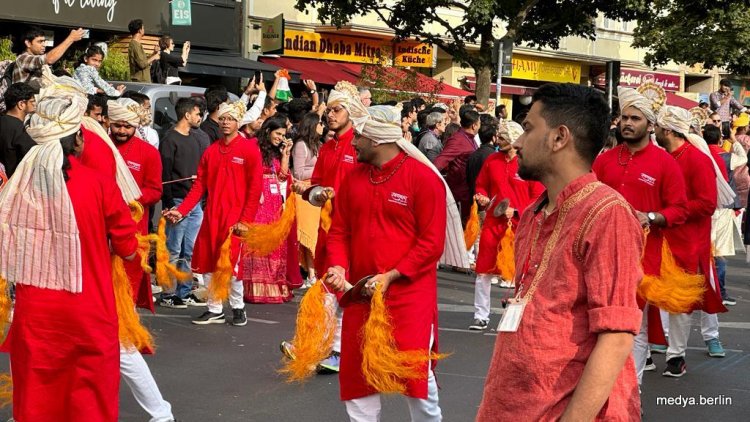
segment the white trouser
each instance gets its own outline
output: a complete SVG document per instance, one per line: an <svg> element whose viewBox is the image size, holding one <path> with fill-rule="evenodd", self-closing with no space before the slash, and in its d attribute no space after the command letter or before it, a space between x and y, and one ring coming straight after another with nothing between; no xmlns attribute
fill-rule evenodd
<svg viewBox="0 0 750 422"><path fill-rule="evenodd" d="M438 398L438 389L435 377L432 370L428 367L428 395L426 399L419 399L410 397L406 397L412 422L441 422L442 416ZM374 394L372 395L352 400L344 401L351 422L379 422L381 410L381 394ZM429 350L431 350L434 339L434 334L431 334Z"/></svg>
<svg viewBox="0 0 750 422"><path fill-rule="evenodd" d="M660 309L660 316L663 330L666 337L670 336L669 335L669 312L668 312L664 310Z"/></svg>
<svg viewBox="0 0 750 422"><path fill-rule="evenodd" d="M325 300L326 307L332 310L331 311L335 313L336 317L336 326L334 334L334 339L332 347L332 350L340 353L341 349L342 320L343 316L343 310L339 305L335 294L331 293L326 293Z"/></svg>
<svg viewBox="0 0 750 422"><path fill-rule="evenodd" d="M232 309L244 309L244 302L243 298L244 286L242 282L233 276L231 279L231 286L229 296L229 302ZM209 296L207 300L208 310L213 313L223 313L223 303L212 298ZM205 286L208 287L212 278L212 273L207 273L203 275Z"/></svg>
<svg viewBox="0 0 750 422"><path fill-rule="evenodd" d="M649 356L648 329L648 309L649 305L647 304L644 309L643 312L642 322L640 330L638 334L634 339L633 348L633 355L639 386L641 385L642 377L647 359Z"/></svg>
<svg viewBox="0 0 750 422"><path fill-rule="evenodd" d="M491 283L493 276L492 274L478 274L475 283L475 291L474 304L475 308L474 319L485 321L489 321L491 301Z"/></svg>
<svg viewBox="0 0 750 422"><path fill-rule="evenodd" d="M675 357L684 357L688 342L691 326L692 314L670 314L669 317L670 334L669 339L669 345L666 358L668 360ZM704 341L719 338L719 334L718 315L701 312L701 332Z"/></svg>
<svg viewBox="0 0 750 422"><path fill-rule="evenodd" d="M129 387L134 397L139 404L151 417L150 422L168 422L174 420L170 403L164 400L156 383L145 361L139 351L134 349L128 350L120 346L120 372L123 378Z"/></svg>

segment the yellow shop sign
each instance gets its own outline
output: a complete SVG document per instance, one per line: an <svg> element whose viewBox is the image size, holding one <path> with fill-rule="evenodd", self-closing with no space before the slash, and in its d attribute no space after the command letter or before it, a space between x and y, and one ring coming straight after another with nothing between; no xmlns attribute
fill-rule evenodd
<svg viewBox="0 0 750 422"><path fill-rule="evenodd" d="M581 65L576 62L562 60L519 55L514 55L512 59L512 78L540 81L580 84L581 70Z"/></svg>

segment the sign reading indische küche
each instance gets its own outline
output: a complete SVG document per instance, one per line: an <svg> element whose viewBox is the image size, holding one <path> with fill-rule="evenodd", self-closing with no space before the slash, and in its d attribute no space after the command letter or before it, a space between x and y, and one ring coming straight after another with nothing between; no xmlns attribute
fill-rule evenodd
<svg viewBox="0 0 750 422"><path fill-rule="evenodd" d="M332 34L301 31L285 29L284 34L284 56L332 60L359 63L380 63L384 60L389 62L393 54L393 65L398 66L425 67L434 67L434 49L431 45L412 42L391 42L393 41L344 36Z"/></svg>
<svg viewBox="0 0 750 422"><path fill-rule="evenodd" d="M143 20L147 33L159 33L163 30L162 23L168 24L170 17L169 0L22 0L13 2L12 6L0 7L0 19L30 23L89 28L122 31L127 31L127 26L130 20L138 18Z"/></svg>

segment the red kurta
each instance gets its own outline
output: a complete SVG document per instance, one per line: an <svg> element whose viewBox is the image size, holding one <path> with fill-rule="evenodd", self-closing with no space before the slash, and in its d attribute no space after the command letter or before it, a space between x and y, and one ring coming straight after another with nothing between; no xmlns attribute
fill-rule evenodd
<svg viewBox="0 0 750 422"><path fill-rule="evenodd" d="M262 188L262 162L261 155L257 142L247 139L242 136L237 136L226 146L223 139L213 143L205 151L198 166L197 177L190 191L178 209L183 216L187 215L207 192L208 197L200 230L196 240L192 264L193 269L200 273L212 273L218 260L221 246L233 225L242 222L250 223L254 221L259 204ZM239 255L240 241L233 236L232 247L232 264L236 264Z"/></svg>
<svg viewBox="0 0 750 422"><path fill-rule="evenodd" d="M129 169L142 194L138 201L144 207L144 216L138 224L139 234L148 234L149 208L161 199L162 191L162 167L159 152L148 143L134 135L130 140L123 143L114 143ZM124 263L132 287L135 302L138 307L154 311L152 296L150 275L143 271L139 260Z"/></svg>
<svg viewBox="0 0 750 422"><path fill-rule="evenodd" d="M680 167L685 181L687 196L687 219L685 223L671 229L667 230L665 234L677 262L684 268L693 272L700 272L705 275L706 291L703 298L703 302L694 308L711 313L726 312L717 286L711 286L709 271L716 271L712 269L711 256L711 232L712 216L717 207L717 196L716 175L711 158L687 142L682 146L671 153Z"/></svg>
<svg viewBox="0 0 750 422"><path fill-rule="evenodd" d="M337 195L342 182L356 165L356 152L351 144L355 134L352 127L341 136L328 141L320 148L315 166L310 181L312 185L319 185L327 187L332 187ZM316 274L324 274L327 269L326 264L326 243L328 234L323 228L319 227L314 260ZM332 199L333 210L335 210L337 198Z"/></svg>
<svg viewBox="0 0 750 422"><path fill-rule="evenodd" d="M116 182L116 163L113 151L97 134L81 126L84 140L84 147L80 157L80 163L90 168L95 170L100 174Z"/></svg>
<svg viewBox="0 0 750 422"><path fill-rule="evenodd" d="M484 163L477 178L475 191L491 199L495 198L492 209L488 209L482 228L479 251L476 263L476 272L480 274L497 274L496 261L498 250L498 246L507 228L508 220L505 216L495 217L493 213L494 208L501 200L510 199L509 207L519 210L517 216L545 191L541 183L525 181L518 176L518 161L516 156L508 161L508 155L502 151L489 156ZM519 218L515 216L512 220L514 231L517 226Z"/></svg>
<svg viewBox="0 0 750 422"><path fill-rule="evenodd" d="M83 277L82 292L78 294L39 288L17 284L14 318L2 351L9 352L13 379L13 417L18 421L32 422L65 421L116 421L118 413L119 369L119 351L118 326L112 279L108 240L116 254L123 257L133 254L138 246L135 237L136 228L117 186L72 158L67 185L79 231Z"/></svg>
<svg viewBox="0 0 750 422"><path fill-rule="evenodd" d="M522 421L550 421L559 419L569 403L600 333L617 332L639 333L642 313L636 303L636 288L643 275L639 264L642 248L642 231L633 210L617 192L597 181L592 172L573 181L559 193L556 208L546 219L542 208L547 203L545 195L523 213L516 236L516 286L523 284L527 292L533 281L538 281L537 290L526 306L517 333L498 333L477 421L517 420ZM597 416L597 420L636 420L641 412L634 363L631 355L627 360L613 387L608 400ZM520 269L527 269L525 277Z"/></svg>
<svg viewBox="0 0 750 422"><path fill-rule="evenodd" d="M361 165L355 168L343 182L339 191L337 206L327 248L327 261L330 266L338 265L348 270L352 283L366 276L387 272L395 268L403 277L390 284L385 297L385 304L392 319L396 344L400 350L429 349L430 335L434 335L434 350L437 350L437 279L436 268L444 247L446 220L445 188L441 180L427 167L402 153L378 170L369 165ZM345 307L343 317L340 377L340 400L349 400L378 393L366 383L361 372L362 352L361 331L369 315L370 303L357 303ZM407 383L407 395L423 399L427 397L427 366L424 370L425 378ZM369 178L382 179L395 171L394 175L380 184L372 184Z"/></svg>

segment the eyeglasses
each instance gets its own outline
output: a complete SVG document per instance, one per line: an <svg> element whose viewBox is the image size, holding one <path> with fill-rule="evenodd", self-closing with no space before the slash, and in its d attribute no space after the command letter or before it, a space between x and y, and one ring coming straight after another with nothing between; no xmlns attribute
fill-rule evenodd
<svg viewBox="0 0 750 422"><path fill-rule="evenodd" d="M324 111L326 115L332 112L336 113L336 114L344 110L344 107L340 106L333 106L335 107L328 108Z"/></svg>
<svg viewBox="0 0 750 422"><path fill-rule="evenodd" d="M712 120L713 123L720 123L723 121L719 119L720 120Z"/></svg>

